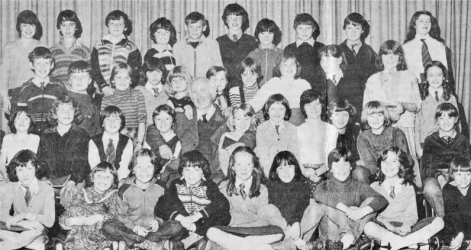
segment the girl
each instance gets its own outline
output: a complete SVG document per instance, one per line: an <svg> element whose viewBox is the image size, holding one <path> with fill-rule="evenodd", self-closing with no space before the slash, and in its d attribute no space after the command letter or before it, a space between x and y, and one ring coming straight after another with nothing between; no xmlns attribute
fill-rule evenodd
<svg viewBox="0 0 471 250"><path fill-rule="evenodd" d="M430 217L418 222L418 215L415 190L414 185L414 175L412 165L409 163L407 154L395 146L386 148L382 151L378 161L379 174L376 182L371 184L371 188L386 198L389 204L383 211L379 213L375 221L370 221L365 225L364 230L366 235L382 242L382 245L389 243L392 249L398 249L426 241L431 237L441 230L444 225L443 219L439 217Z"/></svg>
<svg viewBox="0 0 471 250"><path fill-rule="evenodd" d="M29 133L33 130L34 125L34 121L31 116L29 112L25 110L15 111L10 117L9 124L10 129L12 133L7 135L3 138L2 147L0 153L0 173L5 181L8 179L6 171L6 167L16 154L20 150L28 149L37 154L40 138L38 135L33 134Z"/></svg>
<svg viewBox="0 0 471 250"><path fill-rule="evenodd" d="M52 187L45 181L40 180L43 176L43 169L35 154L29 150L22 150L17 153L8 166L8 176L10 181L2 186L2 203L0 217L0 223L3 227L0 231L0 247L3 249L18 249L24 247L32 249L44 249L44 244L48 241L45 230L53 225L55 219L54 192ZM12 209L12 216L10 213Z"/></svg>
<svg viewBox="0 0 471 250"><path fill-rule="evenodd" d="M164 166L161 172L160 176L160 180L167 184L167 186L175 179L180 177L178 172L178 168L180 160L182 146L180 140L175 133L176 123L176 114L174 110L168 105L164 104L164 105L159 106L153 111L152 117L154 121L154 125L157 129L165 141L165 145L169 148L172 154L172 159L168 160L161 157L160 154L156 154L158 160L161 166ZM151 147L146 143L146 149ZM159 149L155 149L156 153Z"/></svg>
<svg viewBox="0 0 471 250"><path fill-rule="evenodd" d="M225 68L218 66L213 66L206 72L206 78L210 80L216 87L216 97L214 102L221 110L226 117L230 117L232 110L229 95L229 90L227 87L228 82L227 77L227 71Z"/></svg>
<svg viewBox="0 0 471 250"><path fill-rule="evenodd" d="M296 157L299 153L299 147L296 127L287 121L290 119L291 111L288 100L282 94L274 94L268 98L263 108L264 117L266 121L259 125L256 135L257 146L255 150L260 158L260 164L267 177L274 157L278 152L286 150L292 152Z"/></svg>
<svg viewBox="0 0 471 250"><path fill-rule="evenodd" d="M226 177L228 173L229 158L234 149L240 146L246 146L254 149L256 145L256 128L258 124L257 118L253 109L250 105L246 104L242 104L232 110L232 116L228 120L227 124L230 129L230 132L225 132L220 138L219 147L219 155L220 167L223 172Z"/></svg>
<svg viewBox="0 0 471 250"><path fill-rule="evenodd" d="M311 190L309 185L302 173L300 165L294 155L288 151L280 151L275 157L272 164L269 175L270 182L267 184L269 203L274 205L278 208L288 224L287 235L284 236L290 241L297 241L300 237L300 222L304 212L309 204Z"/></svg>
<svg viewBox="0 0 471 250"><path fill-rule="evenodd" d="M21 87L24 83L35 76L34 72L31 69L30 62L28 58L29 53L33 51L37 47L47 47L45 43L38 41L41 39L43 32L42 26L36 14L29 10L24 10L17 16L16 29L20 39L6 45L3 51L3 56L2 60L0 84L0 96L3 100L3 112L9 114L11 110L15 110ZM8 131L7 123L4 119L2 129ZM12 99L14 106L11 108L10 98Z"/></svg>
<svg viewBox="0 0 471 250"><path fill-rule="evenodd" d="M117 172L113 166L107 162L102 162L95 166L90 174L90 179L92 186L81 189L71 197L65 208L66 210L59 219L61 226L65 229L70 230L64 242L64 249L85 249L90 250L99 249L103 249L110 246L111 242L107 240L100 230L104 222L109 219L114 218L117 214L117 189L118 179ZM124 242L122 242L120 250L124 248Z"/></svg>
<svg viewBox="0 0 471 250"><path fill-rule="evenodd" d="M198 151L195 150L184 153L178 167L178 171L182 178L174 180L171 184L169 189L158 202L155 208L154 212L156 216L165 220L175 220L180 222L185 229L186 233L190 236L183 241L186 249L192 249L191 245L198 240L206 237L206 233L209 228L213 226L220 225L225 226L229 224L231 216L229 211L230 207L227 199L221 192L213 181L209 179L211 175L211 171L208 160Z"/></svg>
<svg viewBox="0 0 471 250"><path fill-rule="evenodd" d="M282 34L280 29L273 20L265 18L258 22L254 32L254 36L258 43L258 47L250 53L247 57L252 58L255 62L257 64L261 66L263 78L258 85L261 87L268 81L273 77L273 70L277 59L282 55L283 51L276 46L281 42Z"/></svg>
<svg viewBox="0 0 471 250"><path fill-rule="evenodd" d="M261 73L261 68L253 59L248 57L249 58L244 59L238 67L239 71L240 80L242 81L242 85L230 88L229 93L230 102L233 108L238 106L244 103L247 103L255 97L260 88L259 83L263 77ZM260 111L256 113L259 119L263 121L263 116Z"/></svg>
<svg viewBox="0 0 471 250"><path fill-rule="evenodd" d="M166 189L157 182L157 177L160 172L161 168L154 153L148 149L139 149L134 154L130 164L129 163L130 176L124 180L118 190L117 205L118 203L117 218L107 220L103 225L101 231L109 240L118 241L124 241L127 248L137 247L141 247L145 249L156 249L162 241L173 240L178 240L182 233L182 227L180 223L175 221L164 221L160 218L154 216L154 209L159 198L163 196ZM168 247L165 249L173 249Z"/></svg>
<svg viewBox="0 0 471 250"><path fill-rule="evenodd" d="M103 133L96 135L89 141L88 148L88 162L92 169L101 162L110 162L117 171L118 180L121 180L125 178L129 175L128 166L131 160L133 152L133 144L130 138L120 133L120 131L125 127L125 118L123 113L117 106L108 106L101 112L100 119L100 123L103 129Z"/></svg>
<svg viewBox="0 0 471 250"><path fill-rule="evenodd" d="M281 94L285 96L287 100L292 106L292 113L289 122L297 126L304 122L304 117L301 112L299 106L299 99L302 93L306 90L311 89L311 87L309 83L303 79L299 78L301 68L294 54L284 52L275 66L273 74L274 77L265 84L249 102L256 112L260 111L269 97L274 94Z"/></svg>
<svg viewBox="0 0 471 250"><path fill-rule="evenodd" d="M240 5L236 3L226 5L222 17L224 23L228 30L227 34L221 36L216 39L218 43L221 56L224 68L226 68L228 72L228 80L232 87L240 85L238 78L237 66L245 59L250 52L257 48L257 43L254 37L245 33L244 33L249 27L249 19L247 11Z"/></svg>
<svg viewBox="0 0 471 250"><path fill-rule="evenodd" d="M175 112L180 112L185 113L185 116L190 120L193 116L193 107L194 105L189 95L189 85L192 80L191 76L188 70L183 66L175 66L169 73L167 79L168 84L165 89L166 92L169 97L167 104L175 110Z"/></svg>
<svg viewBox="0 0 471 250"><path fill-rule="evenodd" d="M152 23L149 29L150 31L150 36L153 42L152 48L147 51L144 57L144 61L147 61L149 58L154 57L159 58L164 64L167 71L169 71L176 66L176 62L173 53L172 46L177 42L176 35L176 31L171 21L163 17L159 18Z"/></svg>
<svg viewBox="0 0 471 250"><path fill-rule="evenodd" d="M413 74L408 70L404 60L404 53L400 45L395 40L388 40L382 44L376 62L377 68L380 72L374 74L367 80L366 87L364 94L363 105L373 100L381 101L387 107L395 126L399 128L405 133L410 151L412 156L417 156L416 151L414 125L415 114L420 110L421 102L417 80Z"/></svg>
<svg viewBox="0 0 471 250"><path fill-rule="evenodd" d="M315 182L319 182L321 175L328 171L327 162L327 154L336 147L338 133L336 127L321 120L321 117L325 116L325 105L324 96L318 91L310 89L303 92L300 98L300 102L301 112L306 116L306 122L297 127L297 136L300 150L299 154L302 173L312 181Z"/></svg>
<svg viewBox="0 0 471 250"><path fill-rule="evenodd" d="M447 102L452 104L456 107L458 107L456 98L453 94L453 90L448 80L446 79L447 73L446 67L440 61L432 61L432 63L427 64L424 71L426 76L426 81L420 84L420 91L422 102L421 109L416 117L416 129L418 129L420 148L422 148L424 143L425 138L437 130L438 126L435 122L434 116L437 106L443 103Z"/></svg>
<svg viewBox="0 0 471 250"><path fill-rule="evenodd" d="M343 147L347 148L351 152L352 162L356 162L355 167L352 171L352 177L354 180L366 183L369 183L369 179L368 173L364 166L357 148L357 139L361 131L360 125L354 122L354 117L356 117L356 109L348 100L340 99L331 102L328 107L328 116L331 124L337 129L338 135L336 145L336 147Z"/></svg>
<svg viewBox="0 0 471 250"><path fill-rule="evenodd" d="M152 114L156 107L164 104L168 102L168 97L164 90L168 73L162 61L159 58L151 57L146 60L140 70L140 81L139 85L135 89L141 91L144 96L147 116L146 127L153 124Z"/></svg>
<svg viewBox="0 0 471 250"><path fill-rule="evenodd" d="M366 176L368 176L370 180L377 175L377 160L384 148L394 146L406 153L411 161L413 161L409 155L407 140L403 131L397 128L391 126L392 122L391 117L386 107L378 101L370 101L365 105L361 115L361 121L364 131L359 135L357 143L357 148L365 166Z"/></svg>
<svg viewBox="0 0 471 250"><path fill-rule="evenodd" d="M145 125L147 117L146 111L145 100L144 96L141 91L131 88L132 81L133 69L127 63L119 63L113 67L110 80L115 93L109 96L105 96L101 105L101 112L108 106L115 106L121 109L125 118L125 128L120 132L123 134L131 138L134 142L134 146L135 150L139 149L143 143L145 131Z"/></svg>
<svg viewBox="0 0 471 250"><path fill-rule="evenodd" d="M440 31L438 24L438 20L429 12L424 10L415 12L410 21L407 34L403 46L405 58L409 70L423 83L426 79L424 73L425 66L433 60L435 61L439 61L444 65L446 65L448 74L445 76L451 84L453 91L454 89L454 80L452 66L451 50L446 46L443 38L441 38Z"/></svg>
<svg viewBox="0 0 471 250"><path fill-rule="evenodd" d="M327 98L327 103L340 99L348 99L358 112L361 113L362 107L362 101L364 89L363 83L361 82L361 78L357 78L352 75L344 74L346 67L347 66L340 46L336 45L327 45L320 49L319 54L320 60L320 64L325 74L326 83L321 84L327 88L322 88L322 91L325 91ZM354 117L355 122L359 122L359 117Z"/></svg>
<svg viewBox="0 0 471 250"><path fill-rule="evenodd" d="M129 73L133 83L133 88L139 81L139 76L138 71L141 66L142 62L140 51L134 43L127 38L132 32L132 23L127 14L120 10L114 10L107 15L105 21L106 27L108 28L109 34L105 36L98 42L94 46L91 57L91 63L93 78L101 91L107 96L113 95L114 91L111 76L114 69L113 65L122 64L128 64L131 69Z"/></svg>
<svg viewBox="0 0 471 250"><path fill-rule="evenodd" d="M272 249L269 244L279 241L283 236L283 232L282 228L287 228L286 220L281 215L280 211L275 206L268 203L268 191L265 185L262 184L265 178L257 157L253 151L248 147L241 147L235 149L230 158L230 162L228 172L228 178L219 185L220 190L229 201L230 205L231 220L228 226L217 226L209 229L207 235L209 239L226 249Z"/></svg>
<svg viewBox="0 0 471 250"><path fill-rule="evenodd" d="M59 13L57 19L56 26L60 34L60 42L53 45L50 49L55 60L55 67L50 76L59 79L70 91L71 87L69 81L68 71L69 65L73 62L81 60L89 63L91 54L90 49L79 42L78 40L81 36L83 30L82 29L81 23L76 13L71 10L64 10Z"/></svg>
<svg viewBox="0 0 471 250"><path fill-rule="evenodd" d="M451 163L449 169L451 181L444 186L443 190L445 209L445 229L440 234L440 238L444 239L445 244L450 246L451 250L465 249L471 244L471 213L469 209L471 202L471 193L469 189L471 181L471 163L468 157L455 157Z"/></svg>

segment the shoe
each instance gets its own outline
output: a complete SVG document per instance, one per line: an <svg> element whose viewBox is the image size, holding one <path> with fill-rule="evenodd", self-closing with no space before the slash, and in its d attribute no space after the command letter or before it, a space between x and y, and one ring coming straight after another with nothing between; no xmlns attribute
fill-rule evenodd
<svg viewBox="0 0 471 250"><path fill-rule="evenodd" d="M324 249L329 250L342 250L343 248L343 243L339 241L337 241L327 240L326 243L326 248Z"/></svg>
<svg viewBox="0 0 471 250"><path fill-rule="evenodd" d="M358 250L372 250L373 246L372 242L368 237L363 234L359 237L359 238L355 243L355 248Z"/></svg>
<svg viewBox="0 0 471 250"><path fill-rule="evenodd" d="M440 250L442 246L438 238L439 237L433 237L428 240L429 244L429 250Z"/></svg>

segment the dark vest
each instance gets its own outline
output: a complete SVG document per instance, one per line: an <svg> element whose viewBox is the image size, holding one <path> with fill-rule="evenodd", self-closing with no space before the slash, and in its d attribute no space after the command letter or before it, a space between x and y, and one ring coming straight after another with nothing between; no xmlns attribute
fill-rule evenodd
<svg viewBox="0 0 471 250"><path fill-rule="evenodd" d="M124 136L126 135L119 134L119 139L117 145L115 161L111 163L116 169L116 170L120 168L119 163L121 160L122 155L125 148L128 142L129 138L130 137ZM101 162L102 161L106 161L107 159L106 153L103 144L103 133L100 134L92 138L93 143L94 142L98 149Z"/></svg>

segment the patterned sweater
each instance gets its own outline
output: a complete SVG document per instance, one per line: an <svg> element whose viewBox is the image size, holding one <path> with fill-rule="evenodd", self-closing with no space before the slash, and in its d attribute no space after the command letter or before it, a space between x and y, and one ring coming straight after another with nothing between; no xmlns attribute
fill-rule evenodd
<svg viewBox="0 0 471 250"><path fill-rule="evenodd" d="M264 49L260 48L260 47L251 52L250 53L247 57L248 57L252 58L255 62L261 66L263 78L261 82L259 84L260 88L262 86L273 77L273 68L275 67L276 61L282 54L283 50L273 45L271 49Z"/></svg>
<svg viewBox="0 0 471 250"><path fill-rule="evenodd" d="M141 67L142 61L141 55L136 45L125 37L118 43L114 44L109 40L109 36L105 36L100 42L96 43L93 49L90 62L92 70L93 78L101 89L106 86L111 86L110 80L112 68L119 63L126 63L131 66L133 73L131 77L133 84L137 84L139 79L139 68Z"/></svg>
<svg viewBox="0 0 471 250"><path fill-rule="evenodd" d="M160 51L158 51L155 45L152 45L152 48L147 51L144 57L144 61L148 60L149 58L154 57L158 58L163 62L168 72L176 66L176 61L173 52L172 48L169 44L166 50Z"/></svg>
<svg viewBox="0 0 471 250"><path fill-rule="evenodd" d="M126 128L137 128L140 123L146 123L147 116L145 104L145 100L144 96L140 90L134 89L129 89L124 91L116 90L114 95L104 97L101 106L101 111L103 111L106 107L111 106L116 106L121 109L125 117Z"/></svg>
<svg viewBox="0 0 471 250"><path fill-rule="evenodd" d="M55 61L54 65L54 69L51 74L51 76L62 82L66 87L70 86L68 83L69 76L68 75L68 68L71 63L77 61L81 60L85 61L89 63L91 55L90 49L77 41L70 48L66 48L62 42L57 43L50 48L52 54Z"/></svg>

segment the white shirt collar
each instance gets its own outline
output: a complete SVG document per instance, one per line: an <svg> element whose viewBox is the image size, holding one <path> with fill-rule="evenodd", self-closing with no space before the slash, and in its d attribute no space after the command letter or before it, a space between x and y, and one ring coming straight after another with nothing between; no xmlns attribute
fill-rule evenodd
<svg viewBox="0 0 471 250"><path fill-rule="evenodd" d="M116 150L119 139L119 132L114 135L110 136L108 133L104 133L103 136L103 144L106 151L106 149L108 144L110 139L111 139L114 146Z"/></svg>
<svg viewBox="0 0 471 250"><path fill-rule="evenodd" d="M111 42L112 41L111 36L111 34L107 34L109 35L105 35L102 39L103 40L107 40ZM126 36L123 34L121 34L119 42L120 41L123 41L121 40L126 39Z"/></svg>
<svg viewBox="0 0 471 250"><path fill-rule="evenodd" d="M166 50L170 50L171 52L172 48L170 44L167 44L166 48L162 50L159 50L160 47L156 44L153 44L152 47L153 48L159 52L165 51Z"/></svg>
<svg viewBox="0 0 471 250"><path fill-rule="evenodd" d="M391 184L388 182L384 181L382 184L383 188L385 189L386 193L390 194L391 190L391 187L394 186L394 192L396 195L402 192L402 190L404 179L400 178L398 178L395 182Z"/></svg>
<svg viewBox="0 0 471 250"><path fill-rule="evenodd" d="M283 129L285 128L285 121L283 121L283 123L282 121L280 125L279 123L279 127L278 130L279 132ZM276 126L271 119L270 121L269 119L270 124L272 125L276 132L276 127L274 126Z"/></svg>
<svg viewBox="0 0 471 250"><path fill-rule="evenodd" d="M305 41L300 40L296 40L296 47L298 47L304 43L305 42L312 46L314 46L315 41L313 37L312 36L309 40Z"/></svg>
<svg viewBox="0 0 471 250"><path fill-rule="evenodd" d="M437 88L439 89L434 89L431 87L429 87L429 95L433 97L435 100L435 91L439 92L437 93L440 100L442 98L443 92L443 87Z"/></svg>
<svg viewBox="0 0 471 250"><path fill-rule="evenodd" d="M206 114L206 119L209 121L214 114L216 110L216 107L215 109L214 105L213 103L209 109L208 109L206 113L204 113L200 112L197 108L197 120L203 120L202 115L205 114Z"/></svg>
<svg viewBox="0 0 471 250"><path fill-rule="evenodd" d="M236 187L238 191L239 189L240 184L244 183L244 190L247 195L249 195L250 190L252 183L253 176L250 177L250 178L244 181L240 181L240 180L236 178L235 184L235 188Z"/></svg>
<svg viewBox="0 0 471 250"><path fill-rule="evenodd" d="M333 74L332 74L327 75L326 73L326 79L336 80L334 81L338 83L341 79L343 77L343 73L342 70L339 70L339 71Z"/></svg>
<svg viewBox="0 0 471 250"><path fill-rule="evenodd" d="M416 35L414 39L415 40L419 41L417 42L422 42L421 39L425 39L425 41L427 41L431 39L430 35L428 34L424 36L417 34Z"/></svg>
<svg viewBox="0 0 471 250"><path fill-rule="evenodd" d="M38 194L39 192L39 183L37 178L35 177L31 182L29 186L29 191L33 194ZM20 181L17 182L19 186L22 190L25 195L26 193L26 188L22 185Z"/></svg>
<svg viewBox="0 0 471 250"><path fill-rule="evenodd" d="M233 35L237 35L237 39L241 39L241 38L243 35L243 31L241 30L238 31L240 32L235 33L231 30L229 30L228 35L227 33L228 37L232 40L233 39Z"/></svg>
<svg viewBox="0 0 471 250"><path fill-rule="evenodd" d="M149 83L146 83L145 88L149 91L153 93L151 94L155 94L154 89L155 88L157 88L160 94L162 92L163 86L160 82L157 86L155 86Z"/></svg>

